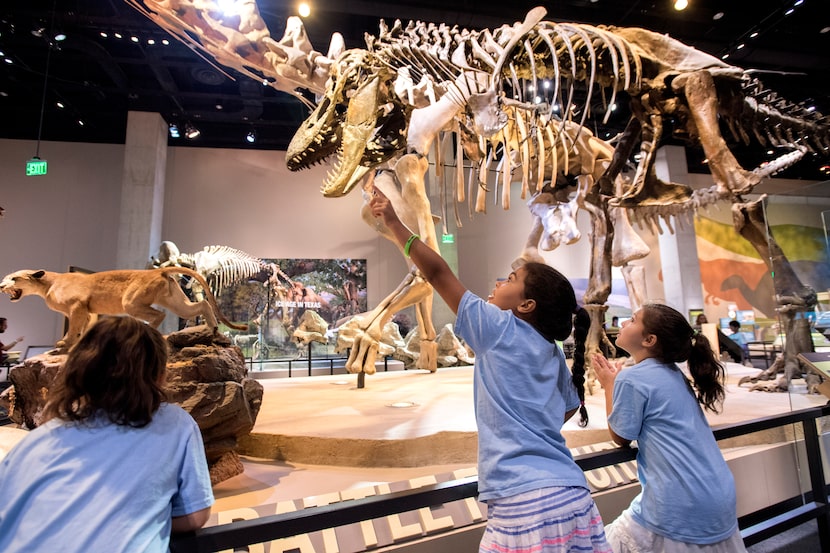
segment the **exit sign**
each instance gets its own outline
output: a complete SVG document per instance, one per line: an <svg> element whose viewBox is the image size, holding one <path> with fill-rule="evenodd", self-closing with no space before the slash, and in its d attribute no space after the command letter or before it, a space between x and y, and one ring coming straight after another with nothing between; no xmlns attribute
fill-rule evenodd
<svg viewBox="0 0 830 553"><path fill-rule="evenodd" d="M35 157L27 161L26 166L26 176L32 176L43 175L47 174L47 161L42 159Z"/></svg>
<svg viewBox="0 0 830 553"><path fill-rule="evenodd" d="M449 244L455 243L454 239L454 235L452 234L443 234L442 237L442 243Z"/></svg>

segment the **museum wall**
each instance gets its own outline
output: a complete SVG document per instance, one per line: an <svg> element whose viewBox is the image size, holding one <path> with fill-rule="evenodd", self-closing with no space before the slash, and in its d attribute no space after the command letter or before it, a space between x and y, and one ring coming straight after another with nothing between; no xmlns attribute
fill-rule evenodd
<svg viewBox="0 0 830 553"><path fill-rule="evenodd" d="M342 198L324 198L319 190L328 168L321 166L294 174L285 168L283 151L229 150L175 147L168 150L162 239L174 241L182 252L192 253L214 243L231 246L262 258L363 258L367 260L368 303L372 307L399 284L408 269L397 249L360 220L361 195L359 189ZM93 271L115 268L124 145L43 142L40 147L40 157L49 161L49 172L45 176L25 177L25 163L38 148L34 141L0 140L1 206L7 211L0 221L0 272L4 274L24 268L66 271L70 265ZM478 294L487 296L497 278L506 276L526 240L532 221L516 186L507 212L490 197L486 213L471 214L465 205L458 208L461 228L457 227L452 205L448 206L448 231L454 235L455 243L440 246L449 260L457 256L457 269L466 285ZM51 344L62 335L63 319L34 297L11 304L7 298L0 298L0 315L9 318L8 336L26 335L23 346ZM573 280L578 291L585 288L590 262L590 227L587 214L581 211L576 219L584 237L578 242L544 254L547 261ZM661 266L656 236L646 230L639 231L653 251L646 259L635 262L646 266L648 297L663 299ZM434 214L441 215L440 184L430 170L428 186ZM435 320L437 327L453 320L453 316L437 298ZM626 295L618 269L613 273L616 297ZM690 175L693 186L708 186L712 181L707 175ZM729 205L723 204L713 211L729 218ZM451 169L446 176L448 183L453 183Z"/></svg>

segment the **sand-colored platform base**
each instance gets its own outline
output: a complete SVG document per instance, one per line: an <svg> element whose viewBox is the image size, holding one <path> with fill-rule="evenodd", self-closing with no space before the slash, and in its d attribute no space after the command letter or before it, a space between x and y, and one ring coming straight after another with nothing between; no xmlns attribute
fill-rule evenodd
<svg viewBox="0 0 830 553"><path fill-rule="evenodd" d="M473 409L471 366L441 369L435 373L419 371L395 371L366 376L365 388L358 389L356 375L340 375L261 380L265 388L262 407L252 434L243 441L240 453L254 457L307 464L365 467L413 467L436 464L476 463L476 430ZM728 393L723 413L708 416L712 426L735 423L826 403L824 395L807 394L801 381L794 381L791 393L750 392L748 387L738 387L737 383L741 376L756 374L759 370L730 363L728 367ZM603 390L598 389L586 398L590 421L586 428L580 428L574 418L563 427L563 433L570 449L608 440ZM758 434L736 440L725 447L780 441L787 437Z"/></svg>

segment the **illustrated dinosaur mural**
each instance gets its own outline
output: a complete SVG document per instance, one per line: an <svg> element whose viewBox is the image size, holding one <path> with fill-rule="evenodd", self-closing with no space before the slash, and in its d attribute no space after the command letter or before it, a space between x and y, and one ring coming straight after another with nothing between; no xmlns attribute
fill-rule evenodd
<svg viewBox="0 0 830 553"><path fill-rule="evenodd" d="M322 96L320 102L292 140L286 155L288 169L299 170L337 156L323 187L324 196L340 196L372 180L374 170L394 171L393 183L403 185L395 206L432 247L433 221L423 189L423 172L411 158L397 167L403 153L413 152L426 157L435 146L436 167L443 167L442 132L453 131L456 137L456 168L464 167L464 156L473 151L468 190L478 189L474 210L482 212L493 162L502 186L502 207L509 208L509 186L520 180L523 198L568 173L569 159L591 160L579 141L597 93L612 105L621 91L631 98L632 119L616 146L594 192L611 206L627 207L633 220L650 222L699 207L700 198L685 184L661 182L654 173L654 156L668 118L706 154L715 185L707 197L727 200L754 211L741 201L761 179L797 162L808 150L826 154L830 143L830 127L820 114L784 101L745 71L663 35L643 30L546 21L544 8L533 8L524 21L490 30L468 30L441 24L381 24L378 36L366 35L367 48L344 51L342 38L334 35L327 56L312 50L299 19L290 17L283 40L272 40L253 3L246 2L243 16L227 19L213 2L166 2L126 0L170 32L202 49L217 61L305 100L301 88ZM381 327L397 310L415 303L425 343L436 336L429 320L431 291L415 270L369 317L362 319L349 370L371 372ZM782 155L762 167L747 170L739 165L719 130L722 120L738 139L776 146ZM631 183L621 188L618 180L626 160L639 143L640 160ZM805 297L797 281L782 283L780 298ZM456 170L456 200L464 201L464 180ZM550 82L550 93L537 102L536 94L542 81ZM421 367L435 370L429 354ZM741 218L736 215L736 228L746 228ZM513 136L498 135L506 127ZM746 232L751 242L756 233Z"/></svg>

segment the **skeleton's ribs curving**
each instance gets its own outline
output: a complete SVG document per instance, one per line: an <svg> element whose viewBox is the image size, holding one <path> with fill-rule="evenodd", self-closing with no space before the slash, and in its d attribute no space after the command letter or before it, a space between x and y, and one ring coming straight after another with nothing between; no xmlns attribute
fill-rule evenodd
<svg viewBox="0 0 830 553"><path fill-rule="evenodd" d="M655 228L657 221L723 199L738 203L765 176L784 169L810 151L826 155L830 146L830 127L822 115L781 100L743 70L665 36L647 30L544 21L544 8L531 9L524 21L490 30L473 31L435 23L381 24L378 36L367 36L367 48L344 51L342 38L335 34L327 56L312 50L299 19L290 17L285 36L278 42L271 39L253 1L246 1L244 17L226 21L213 18L219 7L211 0L125 0L179 38L192 44L221 63L298 96L301 87L325 97L294 137L286 155L290 170L304 169L336 153L339 157L322 190L327 197L346 194L374 169L390 169L406 151L425 155L439 134L450 129L457 135L456 198L474 203L476 212L485 210L486 178L494 158L500 157L497 181L502 187L502 206L509 208L509 188L515 174L522 184L522 196L540 192L548 181L555 190L562 175L579 176L586 183L582 206L592 215L594 259L608 256L614 228L607 209L612 206L625 207L635 221ZM667 116L673 118L706 153L715 185L709 190L692 192L685 184L661 182L654 173L653 158ZM602 88L613 103L619 90L629 94L634 119L613 154L582 126L591 109L593 95ZM724 120L736 138L779 148L783 154L764 167L747 170L738 164L720 133L718 120ZM379 322L392 317L387 307L424 301L429 292L410 293L405 282L392 297L376 321L361 320L362 330L373 341ZM595 261L591 270L598 292L586 296L586 302L601 301L610 277L606 262ZM639 141L642 156L632 181L624 186L619 177L625 159ZM540 104L525 96L525 84L535 84L550 78L553 94ZM415 204L400 209L423 209L417 220L430 221L428 201L420 196ZM466 195L462 172L465 153L472 164ZM575 88L584 89L584 103L575 105ZM356 361L351 369L369 371L366 362ZM562 119L553 118L554 105L562 106ZM430 310L419 309L419 320ZM598 174L597 160L606 168ZM413 273L406 282L418 281ZM570 119L579 112L579 123Z"/></svg>

